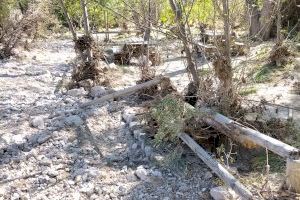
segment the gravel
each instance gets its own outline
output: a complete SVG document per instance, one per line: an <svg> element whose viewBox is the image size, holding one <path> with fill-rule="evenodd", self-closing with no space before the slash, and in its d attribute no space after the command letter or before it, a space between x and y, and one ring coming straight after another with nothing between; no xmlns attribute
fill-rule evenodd
<svg viewBox="0 0 300 200"><path fill-rule="evenodd" d="M24 59L20 61L13 59L1 64L0 73L16 76L0 78L0 95L4 110L0 114L1 137L0 144L0 180L12 180L0 185L0 199L62 199L66 200L107 199L183 199L201 199L203 194L199 194L191 191L199 191L203 188L212 188L212 179L202 180L206 168L195 158L191 157L190 163L196 163L189 167L190 177L181 172L170 171L166 166L162 167L159 163L163 162L166 156L164 152L153 147L135 114L139 108L128 104L133 97L117 102L108 102L100 106L93 106L84 110L79 109L80 103L88 101L87 91L83 88L73 89L66 92L62 89L57 88L64 73L67 79L71 76L71 66L66 64L66 60L71 61L75 56L72 40L52 40L38 43L31 52L24 52ZM187 187L182 186L180 192L176 194L177 182L185 182ZM99 90L97 95L103 95ZM31 57L36 57L33 62Z"/></svg>

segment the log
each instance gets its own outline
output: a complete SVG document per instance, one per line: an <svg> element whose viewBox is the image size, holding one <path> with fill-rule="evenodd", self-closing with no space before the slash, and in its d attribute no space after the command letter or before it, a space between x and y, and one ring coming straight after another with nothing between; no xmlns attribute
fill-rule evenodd
<svg viewBox="0 0 300 200"><path fill-rule="evenodd" d="M236 121L232 120L225 116L211 110L207 108L200 108L200 112L211 114L202 118L206 123L220 131L222 133L228 136L241 142L249 141L260 146L268 149L284 158L299 159L300 155L300 151L296 148L264 134L260 133L260 132L244 126Z"/></svg>
<svg viewBox="0 0 300 200"><path fill-rule="evenodd" d="M160 76L152 80L145 82L141 84L136 85L122 90L109 94L97 99L91 101L86 103L84 103L79 107L83 108L88 106L100 104L106 101L116 98L131 94L143 89L151 87L158 84L163 81L164 77L162 76Z"/></svg>
<svg viewBox="0 0 300 200"><path fill-rule="evenodd" d="M185 68L184 70L180 70L168 73L165 74L165 77L163 76L158 76L158 77L154 79L141 84L124 89L102 97L91 101L86 103L84 103L80 106L81 108L88 107L88 106L100 104L106 101L116 98L131 94L140 90L151 87L158 84L166 77L171 77L179 75L187 72Z"/></svg>
<svg viewBox="0 0 300 200"><path fill-rule="evenodd" d="M193 140L190 136L185 133L181 133L178 135L181 140L190 147L205 164L220 178L230 187L239 195L244 199L253 199L253 197L250 191L245 187L232 175L227 171L225 167L224 167L210 156L204 149Z"/></svg>

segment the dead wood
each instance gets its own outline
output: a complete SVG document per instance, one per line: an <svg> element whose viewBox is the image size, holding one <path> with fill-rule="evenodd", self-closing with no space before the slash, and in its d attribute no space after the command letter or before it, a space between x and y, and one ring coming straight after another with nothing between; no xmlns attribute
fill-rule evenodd
<svg viewBox="0 0 300 200"><path fill-rule="evenodd" d="M287 61L288 56L292 55L291 54L288 50L288 47L284 45L281 43L276 43L274 47L272 49L270 53L269 59L271 62L276 64L276 66L280 66L286 63Z"/></svg>
<svg viewBox="0 0 300 200"><path fill-rule="evenodd" d="M194 141L191 137L184 133L179 133L178 135L184 143L186 143L197 155L211 170L218 175L219 179L220 178L230 187L241 197L244 199L253 199L251 192L236 179L227 171L225 167L224 167L210 156L203 148Z"/></svg>

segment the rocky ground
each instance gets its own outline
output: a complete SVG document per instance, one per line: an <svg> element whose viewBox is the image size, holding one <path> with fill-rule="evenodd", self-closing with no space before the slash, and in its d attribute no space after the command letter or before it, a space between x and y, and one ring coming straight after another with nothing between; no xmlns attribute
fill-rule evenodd
<svg viewBox="0 0 300 200"><path fill-rule="evenodd" d="M96 87L89 93L83 89L75 89L67 91L60 88L62 83L71 76L72 67L68 64L75 58L75 54L72 41L67 39L48 39L36 43L30 52L18 52L18 56L0 62L0 199L151 199L161 199L165 200L182 199L211 199L210 191L215 195L221 194L222 188L212 189L217 185L215 177L205 164L201 161L187 147L184 152L184 170L175 170L170 166L164 164L170 151L168 146L163 149L154 147L149 137L137 119L136 114L141 110L135 102L135 95L83 109L79 105L92 99L106 94L107 90L102 87ZM283 94L279 99L286 101L274 102L297 106L299 95L287 96L285 92L296 80L297 76L288 78L288 85L282 82L271 87L265 84L260 87L255 95L249 96L258 99L272 97L278 93ZM135 85L138 78L138 71L136 66L119 66L118 72L123 71L113 81L116 90ZM166 63L158 68L157 74L163 74L185 69L185 65L179 54L170 53L165 59ZM180 92L189 82L189 76L180 73L170 79ZM178 50L176 44L164 51ZM289 109L282 110L284 117L289 116ZM203 68L210 67L206 64L202 64ZM297 110L292 116L298 117Z"/></svg>
<svg viewBox="0 0 300 200"><path fill-rule="evenodd" d="M185 172L175 171L159 164L165 157L165 153L153 147L150 140L135 120L134 113L136 106L131 100L134 96L92 107L85 109L79 109L79 104L88 101L92 98L83 90L77 89L66 92L56 89L63 78L70 76L71 68L68 63L75 57L72 40L47 40L38 42L30 52L19 53L19 58L13 58L1 62L0 73L0 110L0 199L143 199L210 199L209 191L213 184L213 176L209 169L193 154L186 151L187 170ZM97 88L94 95L103 95L107 91Z"/></svg>

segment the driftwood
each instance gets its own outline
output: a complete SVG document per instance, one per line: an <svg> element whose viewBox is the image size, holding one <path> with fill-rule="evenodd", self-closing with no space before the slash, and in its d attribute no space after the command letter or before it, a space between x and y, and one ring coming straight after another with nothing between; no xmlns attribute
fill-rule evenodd
<svg viewBox="0 0 300 200"><path fill-rule="evenodd" d="M208 124L227 136L232 138L242 143L243 144L251 142L262 147L266 148L279 155L287 160L286 175L286 182L288 187L294 191L300 193L300 150L294 147L284 143L278 140L247 127L218 113L212 111L206 108L203 108L199 110L204 113L203 117L202 119Z"/></svg>
<svg viewBox="0 0 300 200"><path fill-rule="evenodd" d="M219 163L212 158L203 148L199 145L189 136L185 133L180 133L178 136L180 137L182 141L188 145L209 168L215 173L230 187L239 195L244 199L253 199L253 197L250 191L246 188L232 175Z"/></svg>
<svg viewBox="0 0 300 200"><path fill-rule="evenodd" d="M151 87L158 84L164 80L165 77L172 77L177 75L182 74L187 72L185 68L184 70L180 70L164 74L166 75L164 76L159 76L154 79L128 88L121 90L115 92L104 96L100 98L82 104L81 107L82 108L103 103L106 101L124 96L132 94L140 90Z"/></svg>
<svg viewBox="0 0 300 200"><path fill-rule="evenodd" d="M141 84L136 85L122 90L109 94L97 99L91 101L83 104L81 106L82 108L88 106L100 104L112 99L117 98L134 93L140 90L151 87L158 84L163 81L164 77L162 76L160 76L150 81L145 82Z"/></svg>
<svg viewBox="0 0 300 200"><path fill-rule="evenodd" d="M218 113L214 112L209 109L205 108L201 108L199 111L210 114L202 118L206 123L215 128L224 134L243 143L249 141L253 143L266 148L279 155L284 158L299 159L300 155L300 150L271 137L261 133L260 132L247 127L233 120L232 120L225 116Z"/></svg>

